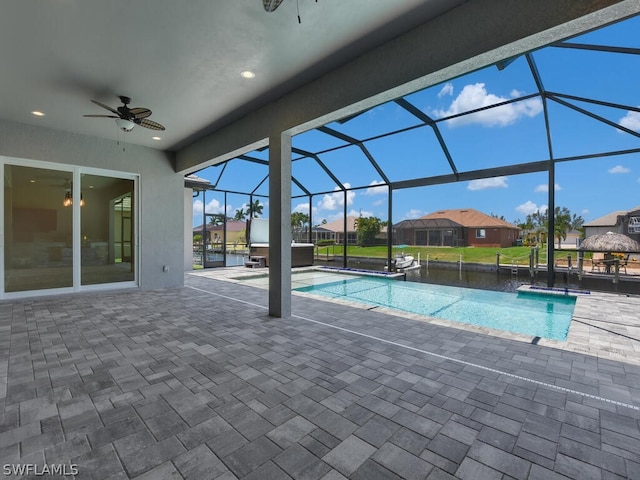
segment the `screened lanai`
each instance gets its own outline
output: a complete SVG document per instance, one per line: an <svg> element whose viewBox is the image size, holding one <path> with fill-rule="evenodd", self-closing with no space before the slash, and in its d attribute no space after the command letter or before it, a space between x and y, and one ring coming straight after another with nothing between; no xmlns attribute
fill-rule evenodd
<svg viewBox="0 0 640 480"><path fill-rule="evenodd" d="M532 213L563 206L587 218L608 212L599 211L605 198L622 209L636 206L640 163L640 109L637 94L637 74L640 70L640 42L636 33L640 28L640 17L634 17L498 63L387 102L370 109L292 137L291 211L308 214L308 227L343 218L346 232L347 217L376 217L392 226L404 220L413 220L438 209L473 207L515 223ZM231 220L236 212L258 202L264 207L260 216L269 216L269 152L265 147L195 173L209 183L190 184L194 189L194 215L205 225L210 215L222 214ZM547 259L548 284L554 281L554 251L550 247ZM386 240L389 261L396 241L393 228L388 228ZM554 232L553 214L548 221L548 232Z"/></svg>

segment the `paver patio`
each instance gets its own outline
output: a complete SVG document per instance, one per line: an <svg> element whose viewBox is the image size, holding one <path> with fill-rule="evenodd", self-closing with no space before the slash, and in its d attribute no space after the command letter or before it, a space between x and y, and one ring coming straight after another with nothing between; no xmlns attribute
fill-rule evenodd
<svg viewBox="0 0 640 480"><path fill-rule="evenodd" d="M640 478L640 366L637 350L625 350L623 360L540 345L294 295L292 318L268 318L266 290L187 274L185 288L159 291L124 291L11 301L0 304L0 457L3 470L22 465L77 464L77 478L102 479L247 479L506 478ZM639 298L627 297L624 322L638 322ZM627 342L640 343L632 334Z"/></svg>

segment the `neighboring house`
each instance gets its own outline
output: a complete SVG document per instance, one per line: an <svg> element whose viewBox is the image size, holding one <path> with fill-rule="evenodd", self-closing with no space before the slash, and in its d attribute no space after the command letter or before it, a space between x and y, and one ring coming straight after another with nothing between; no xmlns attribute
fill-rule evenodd
<svg viewBox="0 0 640 480"><path fill-rule="evenodd" d="M622 233L637 241L640 241L640 206L627 210L623 210L615 211L584 224L586 238L587 237L598 234L603 234L609 231L616 233Z"/></svg>
<svg viewBox="0 0 640 480"><path fill-rule="evenodd" d="M469 246L508 247L513 246L519 235L520 230L517 226L473 209L453 209L437 211L414 220L405 220L394 225L394 243L431 246Z"/></svg>
<svg viewBox="0 0 640 480"><path fill-rule="evenodd" d="M567 237L561 240L561 244L560 245L562 249L574 249L578 248L580 239L582 238L582 232L576 230L572 230L567 233ZM554 243L556 247L558 244L558 239L554 238Z"/></svg>
<svg viewBox="0 0 640 480"><path fill-rule="evenodd" d="M333 240L337 245L344 244L345 227L344 229L344 219L342 218L337 220L317 226L312 228L312 241L315 245L320 241ZM356 219L359 217L353 216L347 216L347 220L346 237L348 246L357 244L357 240ZM387 236L387 227L382 227L381 232L376 236L383 244Z"/></svg>
<svg viewBox="0 0 640 480"><path fill-rule="evenodd" d="M334 240L336 244L344 244L344 237L345 233L344 224L344 218L339 219L313 228L312 235L313 243L317 244L319 240ZM347 216L346 234L347 244L349 245L353 245L357 244L357 232L355 226L355 216Z"/></svg>
<svg viewBox="0 0 640 480"><path fill-rule="evenodd" d="M227 220L226 225L226 243L229 244L235 243L242 244L246 243L245 237L246 225L246 221ZM210 224L205 225L206 235L206 243L210 245L221 244L224 237L224 224L215 225L208 223ZM203 225L198 226L193 228L193 235L202 235L203 231Z"/></svg>

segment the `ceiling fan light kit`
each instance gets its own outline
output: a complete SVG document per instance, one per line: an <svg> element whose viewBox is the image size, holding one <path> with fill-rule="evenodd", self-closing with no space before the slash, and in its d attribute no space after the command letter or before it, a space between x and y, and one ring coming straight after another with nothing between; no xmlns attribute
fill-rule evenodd
<svg viewBox="0 0 640 480"><path fill-rule="evenodd" d="M118 128L124 132L130 132L137 125L150 129L162 131L166 129L164 126L154 121L148 120L148 118L152 113L150 109L138 107L129 109L128 105L131 101L130 97L120 96L120 100L124 104L116 109L95 100L90 100L95 104L111 112L114 115L84 115L84 117L105 118L113 118Z"/></svg>
<svg viewBox="0 0 640 480"><path fill-rule="evenodd" d="M135 124L135 123L129 120L121 118L116 118L115 122L119 129L125 132L129 132L134 128Z"/></svg>

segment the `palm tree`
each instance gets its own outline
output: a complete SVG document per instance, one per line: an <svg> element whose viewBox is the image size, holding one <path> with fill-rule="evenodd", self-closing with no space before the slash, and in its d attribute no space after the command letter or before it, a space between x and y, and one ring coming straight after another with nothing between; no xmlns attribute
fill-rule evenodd
<svg viewBox="0 0 640 480"><path fill-rule="evenodd" d="M309 221L309 215L305 213L299 212L291 212L291 222L293 239L296 241L300 241L302 236L301 234L303 231L307 231L306 227Z"/></svg>
<svg viewBox="0 0 640 480"><path fill-rule="evenodd" d="M263 214L263 208L264 208L262 204L260 204L259 200L256 200L248 206L248 209L247 213L250 218L257 218L261 215Z"/></svg>
<svg viewBox="0 0 640 480"><path fill-rule="evenodd" d="M235 214L233 220L240 221L245 220L246 218L247 212L245 212L243 208L242 208L235 210Z"/></svg>
<svg viewBox="0 0 640 480"><path fill-rule="evenodd" d="M210 219L209 224L214 226L218 226L223 224L224 219L223 215L219 214L214 214L213 216L212 214Z"/></svg>

